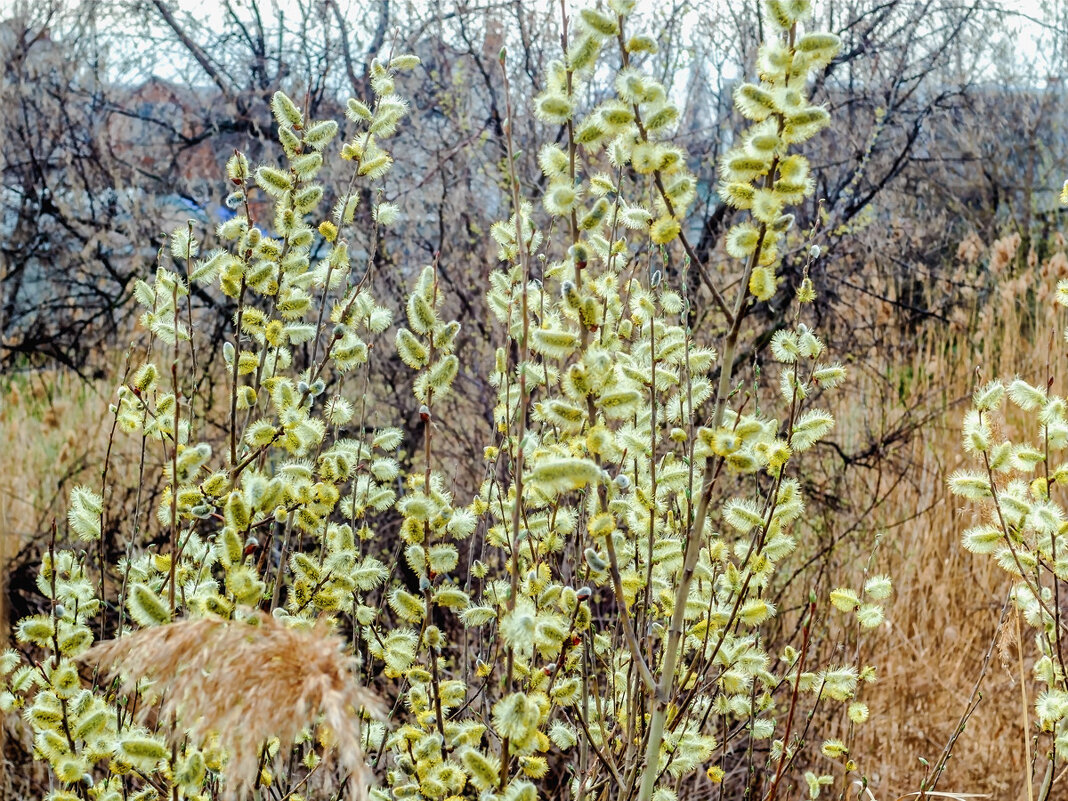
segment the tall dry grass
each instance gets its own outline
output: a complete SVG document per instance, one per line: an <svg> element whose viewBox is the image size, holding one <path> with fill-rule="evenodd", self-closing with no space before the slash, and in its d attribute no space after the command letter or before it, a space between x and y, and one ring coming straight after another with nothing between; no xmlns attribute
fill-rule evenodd
<svg viewBox="0 0 1068 801"><path fill-rule="evenodd" d="M946 487L946 477L963 464L959 424L977 381L1018 375L1037 384L1044 383L1051 341L1055 393L1068 389L1065 375L1056 375L1057 353L1063 354L1062 326L1050 297L1058 280L1068 276L1063 238L1056 238L1053 255L1041 265L1033 253L1017 257L1018 235L999 240L987 248L973 236L960 245L955 269L928 287L930 306L938 293L955 292L959 298L947 320L932 319L912 334L917 346L908 360L894 364L869 353L869 369L856 370L839 409L840 441L862 441L873 419L889 430L915 419L928 418L920 430L900 447L893 458L906 467L900 481L870 522L880 530L878 565L893 575L896 596L885 625L867 643L881 679L867 695L873 722L859 730L857 752L862 768L871 776L879 800L916 790L929 770L920 758L935 766L973 698L978 702L954 746L938 789L987 794L996 799L1027 799L1024 738L1034 730L1024 731L1014 626L1011 613L998 628L1010 578L991 561L975 558L960 547L960 534L969 524ZM1058 776L1050 798L1068 797L1068 784ZM1030 679L1029 641L1024 643L1025 677ZM992 657L984 675L983 664L993 643Z"/></svg>
<svg viewBox="0 0 1068 801"><path fill-rule="evenodd" d="M79 479L95 465L98 446L107 435L98 436L97 422L105 418L112 389L111 381L89 382L67 371L41 370L15 374L0 380L0 436L4 445L5 466L0 475L0 529L5 554L11 555L30 534L47 527L50 517L63 514L66 484Z"/></svg>

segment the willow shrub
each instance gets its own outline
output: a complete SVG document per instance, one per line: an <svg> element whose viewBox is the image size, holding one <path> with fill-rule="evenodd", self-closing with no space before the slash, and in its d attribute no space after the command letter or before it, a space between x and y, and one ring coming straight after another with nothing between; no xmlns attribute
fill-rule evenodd
<svg viewBox="0 0 1068 801"><path fill-rule="evenodd" d="M540 198L527 198L511 174L512 215L491 229L501 258L485 290L502 335L494 364L483 366L497 391L495 440L485 445L484 483L474 498L457 499L435 459L435 416L460 371L456 321L446 320L434 265L414 275L394 347L413 374L424 436L408 469L397 461L401 430L372 427L343 382L386 348L393 314L375 298L371 264L355 266L346 244L360 190L373 189L393 164L387 145L407 111L394 86L394 74L418 63L414 56L373 63L371 101L349 100L350 133L338 151L334 121L311 121L281 92L272 101L285 165L251 167L239 152L226 165L235 216L216 230L227 249L200 254L192 225L173 232L168 262L135 288L152 357L123 380L113 410L116 427L161 454L166 488L154 518L117 565L98 565L107 493L81 486L71 494L67 539L44 558L39 583L51 610L18 623L20 650L3 656L4 709L20 708L55 782L50 799L212 798L239 787L217 739L192 737L198 722L181 717L153 722L132 710L159 704L167 689L145 679L125 696L77 667L105 614L123 632L211 615L253 628L264 611L297 628L326 619L345 637L366 682L397 702L391 721L367 716L363 745L375 771L374 798L603 798L674 799L686 782L736 780L770 800L806 766L839 764L843 778L856 769L842 739L823 740L820 754L803 755L816 703L841 703L854 724L869 716L857 693L875 670L860 664L815 664L808 647L812 622L832 603L865 627L879 624L890 580L799 599L793 642L769 654L763 632L780 611L767 599L779 568L798 545L797 523L805 508L794 459L831 431L833 419L816 401L845 378L801 316L816 296L807 277L797 290L792 324L771 340L779 413L747 403L732 381L748 311L776 296L776 265L809 252L787 209L812 194L814 184L799 146L829 124L828 112L806 98L806 81L834 58L839 42L830 34L802 31L806 0L767 1L768 40L759 50L760 81L736 88L736 108L751 124L721 161L719 194L741 213L725 244L738 269L721 289L691 259L685 220L699 189L685 152L672 138L680 112L649 69L656 41L627 31L632 1L610 0L611 14L586 8L577 16L534 104L548 140L537 155L546 179ZM199 346L191 286L223 293L236 307L230 339L221 350L230 386L224 436L214 436L194 377L208 349ZM306 709L307 734L288 748L268 738L251 789L264 797L301 798L333 739ZM689 299L664 276L669 261L701 270L722 323L720 342L695 342L686 326ZM336 155L351 163L352 180L329 212L316 175ZM376 229L394 223L398 209L381 202L372 211ZM814 799L833 777L809 771L803 791ZM286 704L287 698L234 697L233 705ZM408 581L386 555L399 552L409 572Z"/></svg>

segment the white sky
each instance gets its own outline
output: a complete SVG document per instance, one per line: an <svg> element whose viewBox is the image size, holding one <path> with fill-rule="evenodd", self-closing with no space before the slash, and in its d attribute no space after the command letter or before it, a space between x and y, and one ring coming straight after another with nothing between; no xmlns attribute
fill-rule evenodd
<svg viewBox="0 0 1068 801"><path fill-rule="evenodd" d="M1043 19L1049 9L1059 6L1064 7L1067 0L986 0L984 4L988 7L1000 7L1037 20ZM215 0L177 0L177 6L217 25L221 24L224 12L219 2ZM261 5L265 7L276 6L284 12L296 14L297 6L296 0L262 0ZM453 5L447 0L411 0L411 5L416 8L429 10L440 5ZM661 6L660 0L636 0L637 11L650 10ZM725 9L738 0L705 0L710 5L721 4ZM0 0L0 10L12 7L21 0ZM1019 19L1020 29L1029 27L1037 31L1038 25L1029 25L1025 19ZM350 1L348 5L365 8L367 0ZM535 0L536 5L556 5L555 0ZM580 0L579 2L569 2L569 7L580 8L586 4ZM235 4L239 8L246 4L238 0ZM821 0L816 0L817 5L821 5Z"/></svg>
<svg viewBox="0 0 1068 801"><path fill-rule="evenodd" d="M1068 25L1068 0L979 0L988 8L999 8L1016 13L997 32L1006 43L1005 54L1035 66L1039 75L1043 72L1041 61L1064 56L1050 52L1052 48L1042 45L1043 40L1049 41L1050 32L1043 27L1043 22L1059 16L1062 25ZM180 9L217 30L223 28L224 10L219 0L168 0ZM281 11L286 18L297 20L299 16L298 0L259 0L261 8ZM145 39L143 31L114 31L127 40L121 47L132 45L136 50L139 41L145 47L154 49L155 44L150 44L151 34ZM451 7L459 0L409 0L408 7L421 11L431 11L440 6ZM341 0L340 4L347 17L356 20L372 0ZM160 60L155 72L166 77L177 77L182 67L173 63L168 67L168 59L176 54L159 52ZM0 19L10 16L20 7L32 6L35 0L0 0ZM703 0L703 7L714 9L719 6L726 10L739 0ZM638 13L662 7L659 0L637 0ZM537 6L557 8L557 0L524 0ZM568 0L569 8L579 8L594 0ZM239 10L249 8L249 0L232 0ZM817 7L836 0L814 0ZM1058 66L1058 73L1064 69L1062 61ZM311 0L303 0L306 6Z"/></svg>
<svg viewBox="0 0 1068 801"><path fill-rule="evenodd" d="M1024 50L1034 50L1043 37L1042 21L1048 21L1055 9L1059 8L1062 20L1068 21L1068 0L983 0L983 5L988 8L1001 8L1019 15L1011 19L1005 32L1014 30ZM176 0L178 7L212 23L216 27L221 26L225 12L218 0ZM295 0L261 0L261 7L277 7L289 16L296 19L298 6ZM428 11L439 6L452 6L456 0L410 0L411 8ZM660 0L636 0L636 9L638 13L662 7ZM369 0L342 0L342 8L350 8L357 14L368 5ZM739 0L705 0L706 4L714 8L718 4L726 9ZM593 0L569 0L568 6L575 9L583 7ZM534 0L535 5L556 6L558 0ZM0 9L13 3L18 0L0 0ZM814 0L817 7L833 0ZM236 0L235 5L239 8L246 5L242 0Z"/></svg>

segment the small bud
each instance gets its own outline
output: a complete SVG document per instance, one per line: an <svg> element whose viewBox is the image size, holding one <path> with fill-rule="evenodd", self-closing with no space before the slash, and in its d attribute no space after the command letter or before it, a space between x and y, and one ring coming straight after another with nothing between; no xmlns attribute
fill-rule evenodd
<svg viewBox="0 0 1068 801"><path fill-rule="evenodd" d="M338 234L338 229L336 225L330 221L324 221L319 225L318 230L321 235L329 242L334 242Z"/></svg>
<svg viewBox="0 0 1068 801"><path fill-rule="evenodd" d="M586 245L582 243L576 243L569 248L569 254L574 261L577 269L582 269L586 267L589 260L589 251Z"/></svg>
<svg viewBox="0 0 1068 801"><path fill-rule="evenodd" d="M602 572L608 569L608 564L593 547L587 547L584 552L585 563L595 572Z"/></svg>
<svg viewBox="0 0 1068 801"><path fill-rule="evenodd" d="M809 303L815 300L816 296L816 292L811 278L805 275L796 293L797 299L800 303Z"/></svg>
<svg viewBox="0 0 1068 801"><path fill-rule="evenodd" d="M579 589L576 594L579 601L584 602L588 600L592 595L592 590L587 586Z"/></svg>
<svg viewBox="0 0 1068 801"><path fill-rule="evenodd" d="M573 310L578 310L581 306L582 300L575 284L570 281L564 281L561 285L561 290L562 296L566 304Z"/></svg>
<svg viewBox="0 0 1068 801"><path fill-rule="evenodd" d="M421 421L426 422L430 421L431 415L430 408L426 404L422 404L419 409L419 414Z"/></svg>
<svg viewBox="0 0 1068 801"><path fill-rule="evenodd" d="M247 159L242 153L235 151L233 156L228 160L226 167L227 174L233 184L238 185L242 184L249 176L249 167Z"/></svg>
<svg viewBox="0 0 1068 801"><path fill-rule="evenodd" d="M552 662L544 666L544 671L546 675L552 675L555 671L557 667L556 663Z"/></svg>

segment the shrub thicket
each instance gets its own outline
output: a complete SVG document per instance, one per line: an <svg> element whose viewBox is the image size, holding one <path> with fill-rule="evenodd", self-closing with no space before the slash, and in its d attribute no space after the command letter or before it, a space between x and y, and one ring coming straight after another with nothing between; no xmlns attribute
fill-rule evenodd
<svg viewBox="0 0 1068 801"><path fill-rule="evenodd" d="M818 664L808 649L812 628L832 604L861 628L879 625L891 582L881 575L821 599L806 589L783 612L769 599L798 540L804 501L794 465L834 424L817 400L846 376L802 317L816 295L807 276L796 292L792 324L770 340L780 407L773 415L733 375L752 306L776 301L776 270L786 258L805 269L820 257L787 210L814 192L808 162L797 148L829 123L828 111L806 100L805 82L833 58L839 43L831 34L803 31L805 0L767 0L768 39L759 53L760 82L738 85L734 102L751 126L721 161L719 194L741 214L725 240L738 268L723 287L693 257L685 218L700 188L683 149L671 139L678 109L648 68L657 43L629 31L632 2L611 0L609 13L585 8L564 35L565 53L551 65L533 111L551 128L539 155L546 185L533 199L511 173L512 215L492 228L502 264L488 275L487 302L499 324L500 344L486 374L497 391L495 440L486 444L483 483L474 498L457 499L439 461L436 420L460 373L459 322L446 319L436 263L414 274L400 327L375 296L374 258L347 247L359 189L374 188L394 163L387 144L406 114L394 77L417 62L401 55L373 64L370 102L348 101L349 132L338 153L353 169L330 212L320 211L327 190L315 181L340 127L311 119L281 91L272 102L285 164L253 167L237 152L226 166L235 216L216 231L229 248L201 255L192 225L176 230L152 280L136 285L148 339L142 363L125 377L112 410L116 429L143 442L141 470L160 469L167 487L151 519L135 510L126 556L109 564L108 476L129 466L107 463L102 486L73 491L66 530L42 560L39 584L51 607L18 623L19 650L2 657L3 709L21 708L60 799L212 798L250 789L262 797L293 798L334 792L327 764L356 775L354 737L368 757L375 798L631 798L670 801L704 782L727 782L750 798L786 795L802 767L836 763L843 783L855 769L845 737L823 739L820 755L802 757L817 704L840 703L849 727L869 717L858 694L875 669L860 662ZM372 427L361 381L389 335L414 378L423 438L406 444L399 428ZM195 284L236 304L229 341L219 350L230 390L221 414L196 384L208 355L190 293ZM695 342L689 327L688 270L701 271L721 321L719 342ZM358 680L388 700L394 713L383 720L350 685ZM826 769L804 773L810 798L837 779ZM397 207L379 201L372 218L384 230L396 221ZM91 649L98 636L114 631L118 641ZM210 654L191 660L199 635Z"/></svg>

